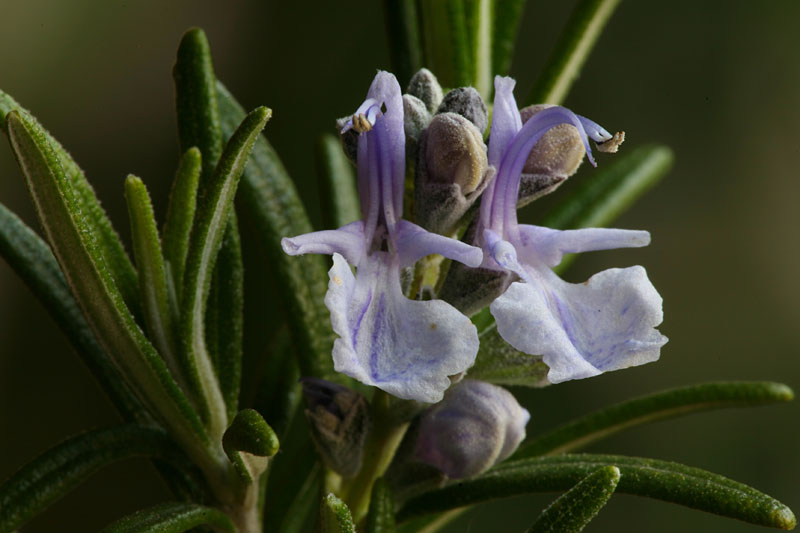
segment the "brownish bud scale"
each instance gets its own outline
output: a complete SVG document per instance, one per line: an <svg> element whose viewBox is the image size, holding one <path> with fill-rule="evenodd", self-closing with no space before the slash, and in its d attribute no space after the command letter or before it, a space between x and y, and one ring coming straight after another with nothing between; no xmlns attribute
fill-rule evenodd
<svg viewBox="0 0 800 533"><path fill-rule="evenodd" d="M371 427L371 418L367 401L362 395L346 387L317 378L302 378L303 395L307 406L305 413L310 424L312 438L322 459L327 466L344 477L352 477L360 470L363 458L364 446Z"/></svg>
<svg viewBox="0 0 800 533"><path fill-rule="evenodd" d="M468 120L459 114L449 113L436 114L421 137L415 176L415 218L417 223L430 231L443 234L451 234L461 219L486 187L489 178L486 148L479 130Z"/></svg>

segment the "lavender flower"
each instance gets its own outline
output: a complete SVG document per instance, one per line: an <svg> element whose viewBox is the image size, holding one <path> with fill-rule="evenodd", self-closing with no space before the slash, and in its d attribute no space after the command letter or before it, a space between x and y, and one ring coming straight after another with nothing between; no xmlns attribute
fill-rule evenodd
<svg viewBox="0 0 800 533"><path fill-rule="evenodd" d="M520 406L512 394L500 387L479 381L465 380L453 386L446 394L444 400L424 413L421 419L416 444L416 455L419 460L437 468L451 478L462 478L477 475L511 455L525 437L525 427L530 418L529 412Z"/></svg>
<svg viewBox="0 0 800 533"><path fill-rule="evenodd" d="M325 303L330 311L333 328L339 338L335 341L333 355L335 369L369 385L373 385L401 398L430 402L438 402L450 383L448 376L462 372L473 364L478 348L477 332L470 320L444 301L411 301L403 295L400 278L401 270L427 255L436 253L472 266L482 263L482 250L430 232L401 218L405 170L405 142L401 91L394 75L379 71L370 87L367 98L344 128L359 133L357 154L358 184L363 220L349 224L337 230L321 231L281 240L284 251L291 255L310 253L333 254L333 266L329 272L330 281ZM356 276L351 269L351 265L356 267Z"/></svg>
<svg viewBox="0 0 800 533"><path fill-rule="evenodd" d="M562 254L627 247L639 247L649 244L649 232L598 228L562 231L535 226L518 224L516 210L521 171L532 148L545 132L558 124L571 124L581 134L590 162L594 165L587 136L598 142L612 140L612 135L595 123L558 106L542 110L523 125L512 92L515 82L509 78L497 77L489 151L489 164L497 169L497 177L487 189L482 200L478 235L486 253L482 267L512 272L521 278L491 304L490 309L496 320L499 333L509 344L526 353L540 355L549 367L548 380L553 383L593 376L603 372L647 363L658 359L661 346L668 340L654 328L662 321L662 300L641 266L604 270L582 284L571 284L560 279L551 269L561 262Z"/></svg>

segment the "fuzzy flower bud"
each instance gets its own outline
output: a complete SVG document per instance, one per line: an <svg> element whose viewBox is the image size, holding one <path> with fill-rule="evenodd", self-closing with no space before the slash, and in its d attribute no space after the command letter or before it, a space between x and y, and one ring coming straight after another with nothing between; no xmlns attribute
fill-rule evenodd
<svg viewBox="0 0 800 533"><path fill-rule="evenodd" d="M471 121L458 114L448 112L435 115L420 140L415 179L415 216L418 223L430 231L447 235L455 229L461 219L487 185L487 172L488 164L486 150L481 134Z"/></svg>
<svg viewBox="0 0 800 533"><path fill-rule="evenodd" d="M530 417L529 412L520 406L512 394L502 388L479 381L465 380L451 387L442 401L425 412L421 419L416 447L416 455L419 460L437 468L453 479L470 477L485 471L495 464L510 456L525 437L525 427Z"/></svg>
<svg viewBox="0 0 800 533"><path fill-rule="evenodd" d="M318 452L327 466L343 476L352 477L361 469L365 441L371 427L371 421L368 404L362 395L346 387L317 378L302 378L303 393L307 407L305 412L311 428L311 434Z"/></svg>
<svg viewBox="0 0 800 533"><path fill-rule="evenodd" d="M411 79L407 88L407 93L415 97L424 102L428 110L431 114L435 113L443 98L443 91L437 79L433 73L427 69L423 68L416 73Z"/></svg>
<svg viewBox="0 0 800 533"><path fill-rule="evenodd" d="M456 113L464 117L473 123L482 135L488 126L488 111L485 103L476 89L472 87L461 87L450 91L444 97L436 113Z"/></svg>

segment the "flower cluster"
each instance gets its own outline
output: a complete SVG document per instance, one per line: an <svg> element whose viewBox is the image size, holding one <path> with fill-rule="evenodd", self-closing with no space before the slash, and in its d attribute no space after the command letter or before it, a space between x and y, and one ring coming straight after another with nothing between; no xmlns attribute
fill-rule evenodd
<svg viewBox="0 0 800 533"><path fill-rule="evenodd" d="M404 96L393 74L378 72L363 103L351 117L340 122L343 144L357 164L359 194L363 219L335 230L320 231L282 240L286 254L322 253L334 255L326 301L336 335L333 356L336 370L398 397L430 403L439 402L448 388L473 365L479 346L477 331L467 315L489 304L501 336L517 350L540 357L549 368L548 381L555 383L654 361L666 339L655 328L662 320L661 299L641 267L605 270L579 285L564 282L552 271L566 253L648 245L648 232L613 229L556 230L517 223L517 207L553 190L576 170L585 154L594 166L589 138L606 151L615 151L623 136L611 134L597 124L560 106L537 106L519 111L512 93L514 80L497 76L488 146L483 141L488 125L487 106L473 88L460 88L443 95L430 71L417 73ZM457 387L423 417L417 455L453 477L475 474L511 453L523 437L528 415L510 394L494 386L471 381ZM435 253L455 261L438 299L414 299L403 280L418 260ZM402 218L407 158L414 161L414 218L421 226ZM441 435L448 430L462 436L491 434L497 436L470 447ZM451 238L474 217L462 240Z"/></svg>

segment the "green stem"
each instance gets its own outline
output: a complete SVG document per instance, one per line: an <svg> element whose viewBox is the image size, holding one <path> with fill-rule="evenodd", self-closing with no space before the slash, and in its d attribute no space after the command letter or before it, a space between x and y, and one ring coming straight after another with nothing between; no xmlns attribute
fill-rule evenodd
<svg viewBox="0 0 800 533"><path fill-rule="evenodd" d="M399 422L390 413L390 396L384 391L377 389L372 401L373 428L365 448L363 465L356 477L344 486L342 491L345 500L353 515L353 519L357 523L367 515L373 485L376 479L382 476L388 467L396 452L409 425L405 420Z"/></svg>

